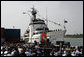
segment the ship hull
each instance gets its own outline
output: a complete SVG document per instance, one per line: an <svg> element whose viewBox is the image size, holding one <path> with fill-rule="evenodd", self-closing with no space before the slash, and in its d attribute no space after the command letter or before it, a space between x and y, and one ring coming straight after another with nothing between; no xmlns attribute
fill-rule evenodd
<svg viewBox="0 0 84 57"><path fill-rule="evenodd" d="M51 43L55 45L56 45L56 42L59 41L64 41L64 36L66 32L66 30L62 30L58 31L52 31L47 33L47 37L49 37Z"/></svg>
<svg viewBox="0 0 84 57"><path fill-rule="evenodd" d="M50 41L50 42L55 45L56 45L56 42L59 41L64 41L64 37L66 30L61 30L57 31L53 30L55 31L46 32L47 39L48 37ZM41 36L43 33L39 34L36 34L32 36L32 38L27 37L29 38L29 41L26 42L30 43L34 43L34 41L37 41L40 45L41 43L42 36L41 38Z"/></svg>

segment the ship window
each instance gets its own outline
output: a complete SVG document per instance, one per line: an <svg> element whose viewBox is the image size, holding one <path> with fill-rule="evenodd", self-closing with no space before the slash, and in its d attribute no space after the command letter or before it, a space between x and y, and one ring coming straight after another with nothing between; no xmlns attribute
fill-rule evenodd
<svg viewBox="0 0 84 57"><path fill-rule="evenodd" d="M43 30L43 28L38 28L35 30Z"/></svg>
<svg viewBox="0 0 84 57"><path fill-rule="evenodd" d="M26 32L29 33L29 31Z"/></svg>
<svg viewBox="0 0 84 57"><path fill-rule="evenodd" d="M24 35L24 37L27 37L27 35Z"/></svg>
<svg viewBox="0 0 84 57"><path fill-rule="evenodd" d="M47 28L38 28L35 30L50 30Z"/></svg>
<svg viewBox="0 0 84 57"><path fill-rule="evenodd" d="M50 30L47 28L45 28L45 30Z"/></svg>
<svg viewBox="0 0 84 57"><path fill-rule="evenodd" d="M35 35L35 33L32 34Z"/></svg>

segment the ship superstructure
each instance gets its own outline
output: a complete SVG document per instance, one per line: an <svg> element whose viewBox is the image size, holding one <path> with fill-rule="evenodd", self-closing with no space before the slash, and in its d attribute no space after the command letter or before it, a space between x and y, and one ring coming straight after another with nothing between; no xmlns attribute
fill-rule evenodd
<svg viewBox="0 0 84 57"><path fill-rule="evenodd" d="M25 33L24 35L25 37L23 38L28 39L28 42L32 42L31 43L35 41L39 42L40 38L38 37L41 37L41 33L44 33L49 31L49 30L46 24L45 25L45 21L39 18L36 18L37 11L36 13L36 11L33 7L31 12L32 14L32 16L31 21L28 28Z"/></svg>
<svg viewBox="0 0 84 57"><path fill-rule="evenodd" d="M34 43L34 41L38 41L36 42L41 43L41 41L45 40L45 42L47 38L50 38L51 42L56 41L63 41L64 33L65 35L66 30L53 31L49 30L49 29L45 23L45 21L43 19L37 18L36 17L37 12L34 7L33 7L31 12L32 16L29 26L26 31L23 38L26 42L30 43ZM58 25L60 25L59 23Z"/></svg>

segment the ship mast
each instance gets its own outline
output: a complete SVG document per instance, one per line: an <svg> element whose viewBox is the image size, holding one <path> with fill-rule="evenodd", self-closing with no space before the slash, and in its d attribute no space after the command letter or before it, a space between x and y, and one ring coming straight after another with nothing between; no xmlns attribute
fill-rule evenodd
<svg viewBox="0 0 84 57"><path fill-rule="evenodd" d="M36 16L37 12L34 7L30 9L32 9L32 11L31 12L34 18L34 20L36 20Z"/></svg>

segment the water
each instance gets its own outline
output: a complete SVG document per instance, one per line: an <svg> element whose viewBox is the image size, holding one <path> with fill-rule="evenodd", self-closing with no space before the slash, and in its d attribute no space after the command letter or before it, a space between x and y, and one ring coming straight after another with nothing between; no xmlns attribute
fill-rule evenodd
<svg viewBox="0 0 84 57"><path fill-rule="evenodd" d="M83 46L83 38L64 38L64 41L70 42L71 46Z"/></svg>

